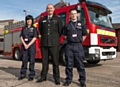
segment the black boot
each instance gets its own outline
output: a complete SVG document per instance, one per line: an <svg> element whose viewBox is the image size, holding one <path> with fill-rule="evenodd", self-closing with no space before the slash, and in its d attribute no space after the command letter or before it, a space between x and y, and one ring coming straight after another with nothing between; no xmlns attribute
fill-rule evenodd
<svg viewBox="0 0 120 87"><path fill-rule="evenodd" d="M40 83L47 80L45 79L47 78L41 78L43 77L39 78L36 82L36 83Z"/></svg>
<svg viewBox="0 0 120 87"><path fill-rule="evenodd" d="M72 83L68 81L67 81L62 85L64 86L68 86Z"/></svg>
<svg viewBox="0 0 120 87"><path fill-rule="evenodd" d="M18 80L22 80L26 77L18 77Z"/></svg>
<svg viewBox="0 0 120 87"><path fill-rule="evenodd" d="M33 77L29 77L28 80L29 81L33 81L34 78Z"/></svg>
<svg viewBox="0 0 120 87"><path fill-rule="evenodd" d="M86 84L81 82L80 85L80 87L86 87Z"/></svg>

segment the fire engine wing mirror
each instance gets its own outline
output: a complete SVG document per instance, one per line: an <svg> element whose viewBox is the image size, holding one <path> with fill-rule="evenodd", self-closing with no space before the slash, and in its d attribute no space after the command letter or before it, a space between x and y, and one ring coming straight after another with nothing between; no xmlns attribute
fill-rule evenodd
<svg viewBox="0 0 120 87"><path fill-rule="evenodd" d="M112 19L110 15L109 18L109 19L112 24Z"/></svg>
<svg viewBox="0 0 120 87"><path fill-rule="evenodd" d="M81 21L81 11L82 7L78 5L77 4L76 9L78 13L78 20Z"/></svg>
<svg viewBox="0 0 120 87"><path fill-rule="evenodd" d="M81 12L81 6L77 5L76 8L77 11L80 12Z"/></svg>
<svg viewBox="0 0 120 87"><path fill-rule="evenodd" d="M99 14L96 14L96 18L99 18Z"/></svg>

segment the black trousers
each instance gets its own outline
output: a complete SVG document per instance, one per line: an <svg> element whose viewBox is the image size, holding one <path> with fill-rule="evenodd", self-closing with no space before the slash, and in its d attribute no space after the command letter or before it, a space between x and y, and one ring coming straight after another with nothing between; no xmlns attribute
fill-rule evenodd
<svg viewBox="0 0 120 87"><path fill-rule="evenodd" d="M22 56L23 54L22 59L22 64L20 74L21 77L25 77L26 76L27 66L28 62L28 58L30 58L29 69L30 72L29 77L33 77L32 78L35 76L35 72L34 68L35 64L35 57L36 49L35 44L34 44L30 46L29 49L26 50L23 45L22 48Z"/></svg>
<svg viewBox="0 0 120 87"><path fill-rule="evenodd" d="M84 51L81 43L74 43L72 44L70 43L66 45L65 51L66 63L67 63L66 66L66 71L65 69L66 73L66 77L67 75L66 80L67 81L71 82L73 77L73 69L74 63L76 65L78 73L79 73L79 81L81 82L85 82L86 80L86 72L85 71L83 62L84 58Z"/></svg>
<svg viewBox="0 0 120 87"><path fill-rule="evenodd" d="M42 49L42 57L43 55L42 62L42 67L41 78L45 78L46 79L49 67L49 54L51 56L53 67L53 76L55 81L60 81L60 77L59 68L59 46L53 46L51 47L44 47L40 48Z"/></svg>

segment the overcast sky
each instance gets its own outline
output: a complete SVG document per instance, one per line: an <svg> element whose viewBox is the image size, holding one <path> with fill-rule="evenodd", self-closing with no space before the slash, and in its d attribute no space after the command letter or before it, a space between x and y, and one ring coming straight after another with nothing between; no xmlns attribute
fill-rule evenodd
<svg viewBox="0 0 120 87"><path fill-rule="evenodd" d="M55 4L59 2L61 0L0 0L1 1L0 4L0 20L11 19L24 20L25 14L23 11L24 10L30 10L30 12L27 12L30 14L34 16L34 17L38 16L41 12L45 11L46 5L50 3L53 4ZM95 1L100 3L108 7L113 12L112 16L111 14L114 23L120 23L120 10L119 12L120 6L120 0L92 0L90 1ZM69 3L74 4L78 2L78 0L64 0L67 2L71 2Z"/></svg>

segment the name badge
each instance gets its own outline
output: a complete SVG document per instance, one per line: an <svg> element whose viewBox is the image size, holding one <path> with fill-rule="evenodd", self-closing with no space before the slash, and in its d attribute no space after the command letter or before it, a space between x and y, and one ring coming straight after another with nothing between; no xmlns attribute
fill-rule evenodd
<svg viewBox="0 0 120 87"><path fill-rule="evenodd" d="M25 38L24 41L28 41L28 38Z"/></svg>
<svg viewBox="0 0 120 87"><path fill-rule="evenodd" d="M77 26L78 29L82 29L82 27L81 26Z"/></svg>
<svg viewBox="0 0 120 87"><path fill-rule="evenodd" d="M72 34L72 37L77 37L77 34Z"/></svg>
<svg viewBox="0 0 120 87"><path fill-rule="evenodd" d="M43 23L48 22L45 20L43 20Z"/></svg>

